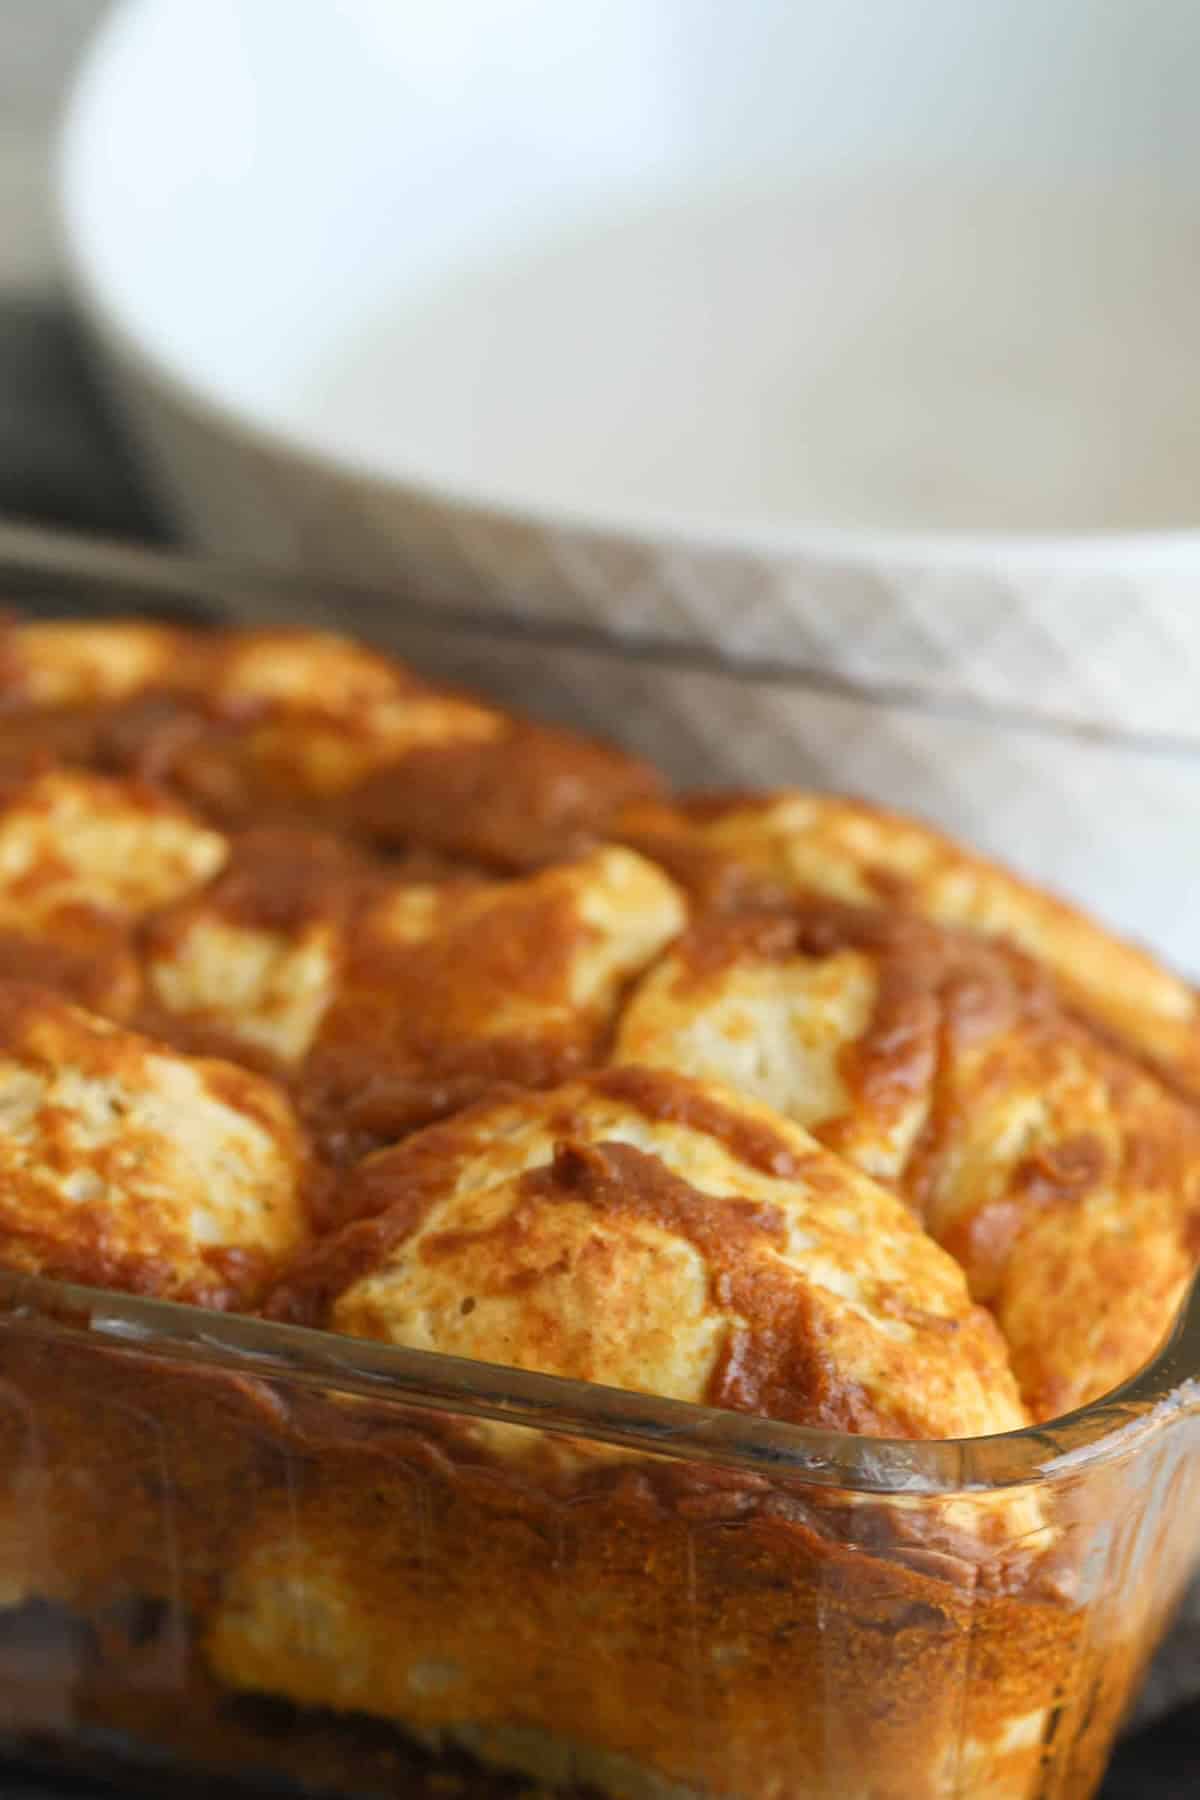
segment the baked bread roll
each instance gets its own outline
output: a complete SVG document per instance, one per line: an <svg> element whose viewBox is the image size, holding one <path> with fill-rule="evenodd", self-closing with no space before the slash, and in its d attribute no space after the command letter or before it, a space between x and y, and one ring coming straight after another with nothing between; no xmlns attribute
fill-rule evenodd
<svg viewBox="0 0 1200 1800"><path fill-rule="evenodd" d="M126 622L9 626L0 635L0 766L52 750L79 764L148 776L167 784L226 826L277 821L323 825L361 839L402 848L415 844L499 869L532 868L593 845L620 807L660 791L660 779L646 763L570 732L536 724L425 681L391 659L329 634L295 631L204 633Z"/></svg>
<svg viewBox="0 0 1200 1800"><path fill-rule="evenodd" d="M1105 930L1080 911L914 819L845 797L806 792L635 806L621 820L620 831L688 884L706 908L811 894L855 904L888 908L1005 941L1037 960L1054 980L1066 1004L1149 1062L1193 1099L1200 1099L1200 994L1146 952Z"/></svg>
<svg viewBox="0 0 1200 1800"><path fill-rule="evenodd" d="M143 940L147 994L161 1033L237 1056L264 1053L289 1076L322 1143L339 1162L457 1109L499 1080L546 1087L599 1060L626 984L676 936L688 917L682 895L657 867L627 849L610 845L524 877L488 878L393 868L355 856L335 839L262 829L234 839L229 867L209 888L158 914Z"/></svg>
<svg viewBox="0 0 1200 1800"><path fill-rule="evenodd" d="M42 988L0 982L0 1266L214 1307L252 1307L307 1233L305 1144L284 1094L266 1079L230 1064L186 1058L76 1008Z"/></svg>
<svg viewBox="0 0 1200 1800"><path fill-rule="evenodd" d="M1006 1337L1022 1391L1035 1419L1053 1418L1105 1393L1151 1356L1180 1303L1200 1250L1200 1115L1132 1060L1064 1013L1045 974L1007 945L876 908L810 899L781 910L701 921L656 964L625 1008L616 1045L616 1059L722 1081L811 1129L826 1145L893 1187L966 1272L973 1296L991 1307Z"/></svg>
<svg viewBox="0 0 1200 1800"><path fill-rule="evenodd" d="M627 1068L542 1094L496 1099L363 1162L356 1174L365 1218L318 1248L274 1299L272 1311L363 1336L827 1428L898 1437L966 1436L1017 1428L1026 1420L995 1323L969 1299L961 1271L930 1239L900 1200L772 1112L744 1096L665 1073Z"/></svg>
<svg viewBox="0 0 1200 1800"><path fill-rule="evenodd" d="M138 923L151 912L206 882L223 865L227 841L185 808L146 783L127 778L112 778L73 768L51 768L0 783L0 975L42 982L110 1016L130 1017L140 1002L141 982L135 935Z"/></svg>

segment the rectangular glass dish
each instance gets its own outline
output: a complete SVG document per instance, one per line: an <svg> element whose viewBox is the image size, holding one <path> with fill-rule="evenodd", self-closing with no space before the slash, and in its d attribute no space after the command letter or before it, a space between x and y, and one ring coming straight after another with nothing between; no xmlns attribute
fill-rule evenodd
<svg viewBox="0 0 1200 1800"><path fill-rule="evenodd" d="M1097 1788L1113 1736L1196 1559L1200 1464L1200 1301L1194 1292L1160 1354L1119 1392L1045 1428L958 1442L887 1441L807 1429L611 1389L28 1276L0 1273L0 1746L8 1753L140 1770L152 1793L191 1774L202 1791L295 1791L352 1796L528 1791L529 1780L632 1796L714 1795L747 1800L1083 1799ZM686 667L598 643L544 648L489 627L403 617L387 642L419 665L566 714L568 691L590 693L589 726L627 726L666 681L719 745L758 682L780 707L810 703L799 675ZM330 597L197 573L176 562L47 549L0 536L0 570L13 603L60 613L152 609L248 620L330 621ZM686 774L688 734L682 733L665 762Z"/></svg>

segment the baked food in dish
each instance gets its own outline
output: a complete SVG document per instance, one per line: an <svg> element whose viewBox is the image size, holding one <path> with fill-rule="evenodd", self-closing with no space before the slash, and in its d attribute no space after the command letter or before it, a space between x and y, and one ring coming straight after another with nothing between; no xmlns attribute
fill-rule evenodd
<svg viewBox="0 0 1200 1800"><path fill-rule="evenodd" d="M0 984L0 1259L6 1267L222 1308L254 1305L307 1235L306 1147L285 1095L252 1072L227 1063L182 1057L33 986Z"/></svg>
<svg viewBox="0 0 1200 1800"><path fill-rule="evenodd" d="M0 1266L243 1311L371 1342L502 1366L840 1435L950 1441L1019 1430L1102 1396L1146 1362L1171 1322L1200 1252L1200 1004L1190 986L1083 916L919 824L825 795L675 800L640 761L430 683L376 651L306 632L212 633L124 623L5 628L0 662ZM594 1781L618 1794L1033 1796L1058 1742L1079 1739L1066 1794L1086 1794L1163 1601L1138 1600L1096 1629L1088 1586L1104 1505L1027 1490L846 1491L803 1475L647 1450L262 1382L8 1345L3 1373L27 1410L0 1411L0 1466L29 1468L33 1412L47 1554L17 1528L29 1501L15 1476L0 1499L0 1590L12 1604L65 1605L139 1671L130 1604L177 1622L185 1679L217 1748L238 1736L224 1708L232 1692L367 1715L548 1779Z"/></svg>
<svg viewBox="0 0 1200 1800"><path fill-rule="evenodd" d="M652 863L619 846L601 846L565 863L510 877L374 865L332 838L268 828L239 835L220 879L157 915L145 936L146 1000L166 1035L266 1059L290 1079L322 1145L340 1161L457 1109L499 1080L543 1087L598 1059L623 989L681 930L687 915L682 894Z"/></svg>
<svg viewBox="0 0 1200 1800"><path fill-rule="evenodd" d="M691 887L707 908L814 893L853 904L877 905L1005 941L1037 960L1054 980L1067 1006L1147 1060L1192 1098L1200 1098L1200 996L1192 985L1166 969L1145 951L1114 936L1078 910L918 821L839 795L799 792L760 796L710 797L668 804L634 804L619 823L619 834L644 847Z"/></svg>
<svg viewBox="0 0 1200 1800"><path fill-rule="evenodd" d="M41 980L108 1015L122 1017L136 1009L140 989L130 931L143 916L207 881L221 866L228 850L225 839L180 805L147 784L71 768L47 768L0 785L0 972L27 980Z"/></svg>
<svg viewBox="0 0 1200 1800"><path fill-rule="evenodd" d="M0 763L56 751L77 764L149 776L189 797L225 824L276 821L313 823L388 846L410 842L500 869L536 866L593 843L617 809L660 790L661 780L645 763L574 734L531 723L430 683L393 661L337 637L284 630L207 635L136 623L10 626L0 644L4 704Z"/></svg>
<svg viewBox="0 0 1200 1800"><path fill-rule="evenodd" d="M1061 1009L1042 971L1006 945L886 910L811 899L752 915L701 920L654 966L622 1013L617 1060L690 1072L757 1098L812 1130L830 1147L895 1188L966 1271L972 1294L991 1307L1005 1335L1022 1392L1036 1420L1058 1417L1110 1390L1152 1354L1184 1294L1200 1251L1200 1115L1175 1093Z"/></svg>
<svg viewBox="0 0 1200 1800"><path fill-rule="evenodd" d="M346 1333L836 1429L903 1437L980 1435L1019 1427L1027 1421L993 1320L970 1302L961 1271L925 1234L899 1199L762 1106L686 1078L634 1069L600 1073L574 1085L479 1103L447 1125L368 1158L355 1171L362 1220L302 1259L272 1304L274 1313L319 1322Z"/></svg>

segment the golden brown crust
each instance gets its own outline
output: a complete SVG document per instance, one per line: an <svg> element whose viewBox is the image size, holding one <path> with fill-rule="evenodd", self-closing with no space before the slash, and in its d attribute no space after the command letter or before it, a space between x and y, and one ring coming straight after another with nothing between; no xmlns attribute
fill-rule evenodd
<svg viewBox="0 0 1200 1800"><path fill-rule="evenodd" d="M123 700L138 692L172 683L196 640L187 632L136 620L97 622L92 621L12 622L0 629L0 691L8 710L69 708Z"/></svg>
<svg viewBox="0 0 1200 1800"><path fill-rule="evenodd" d="M707 908L778 902L806 892L859 905L885 905L941 924L1007 940L1046 966L1068 1002L1148 1061L1192 1098L1200 1098L1200 994L1145 952L1102 928L1075 908L1024 881L917 820L841 796L796 791L774 795L707 797L675 805L653 804L631 808L618 824L619 835L663 863Z"/></svg>
<svg viewBox="0 0 1200 1800"><path fill-rule="evenodd" d="M682 898L662 872L631 851L611 846L524 878L504 880L446 873L436 881L374 861L312 833L263 830L234 839L229 867L209 889L158 915L145 932L144 955L151 1027L174 1040L251 1057L287 1075L323 1147L340 1163L462 1106L499 1081L548 1086L600 1057L621 992L686 922Z"/></svg>
<svg viewBox="0 0 1200 1800"><path fill-rule="evenodd" d="M488 1102L365 1163L358 1174L366 1218L320 1246L272 1303L277 1315L314 1318L346 1332L817 1425L894 1436L961 1435L1014 1428L1024 1421L1002 1343L987 1315L970 1305L960 1271L922 1232L901 1202L779 1118L746 1099L663 1073L619 1071L550 1092Z"/></svg>
<svg viewBox="0 0 1200 1800"><path fill-rule="evenodd" d="M214 1306L251 1305L306 1235L304 1142L283 1092L250 1071L225 1063L186 1059L63 1002L50 991L19 983L0 983L0 1261L9 1267Z"/></svg>
<svg viewBox="0 0 1200 1800"><path fill-rule="evenodd" d="M22 766L39 751L111 771L138 773L166 783L227 828L271 820L327 826L388 846L423 846L502 869L532 868L593 844L618 808L661 791L661 782L649 765L583 737L515 718L472 698L422 681L396 661L330 634L286 630L205 635L118 621L102 625L9 625L0 635L0 765Z"/></svg>
<svg viewBox="0 0 1200 1800"><path fill-rule="evenodd" d="M137 1008L141 977L132 938L139 920L152 910L203 884L220 866L226 854L225 839L179 805L137 780L105 777L81 770L49 768L0 782L0 975L42 983L113 1017L127 1017Z"/></svg>
<svg viewBox="0 0 1200 1800"><path fill-rule="evenodd" d="M227 853L226 840L179 804L137 779L115 779L72 768L47 771L0 787L0 915L9 920L38 922L84 909L134 920L208 881L222 865Z"/></svg>
<svg viewBox="0 0 1200 1800"><path fill-rule="evenodd" d="M462 1105L499 1081L545 1087L597 1059L623 987L675 936L686 920L682 900L664 875L633 853L609 847L571 863L516 881L412 886L381 895L364 917L346 956L343 980L303 1073L307 1102L316 1116L385 1141Z"/></svg>
<svg viewBox="0 0 1200 1800"><path fill-rule="evenodd" d="M622 806L660 790L662 783L645 765L580 735L516 720L487 744L478 739L419 749L407 759L401 780L380 772L355 796L353 818L361 830L388 843L420 843L502 868L526 868L579 852L604 834L608 822Z"/></svg>
<svg viewBox="0 0 1200 1800"><path fill-rule="evenodd" d="M967 1272L974 1296L991 1305L1007 1337L1024 1394L1036 1418L1051 1418L1109 1390L1151 1356L1182 1296L1200 1249L1200 1115L1064 1013L1037 968L1007 947L876 909L810 899L785 910L701 921L643 980L622 1017L616 1058L722 1080L792 1116L832 1148L896 1186Z"/></svg>

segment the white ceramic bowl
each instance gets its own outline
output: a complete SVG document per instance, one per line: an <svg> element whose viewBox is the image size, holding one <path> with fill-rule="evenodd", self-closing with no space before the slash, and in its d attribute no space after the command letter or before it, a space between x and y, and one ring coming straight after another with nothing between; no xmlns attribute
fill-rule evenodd
<svg viewBox="0 0 1200 1800"><path fill-rule="evenodd" d="M656 0L125 0L100 34L72 98L60 182L70 269L114 389L156 480L193 543L470 610L493 609L800 666L843 693L832 740L819 706L773 720L774 759L946 818L1200 965L1200 925L1191 921L1193 791L1177 760L1200 756L1200 106L1200 9L1180 0ZM1107 733L1104 766L1011 747L1032 718L1036 744L1068 744L1071 728ZM933 738L879 733L877 706L904 703ZM947 709L978 733L970 754L927 722ZM730 772L747 776L744 734L729 741ZM1123 745L1140 773L1118 780Z"/></svg>

